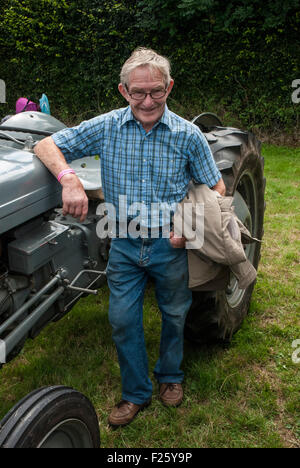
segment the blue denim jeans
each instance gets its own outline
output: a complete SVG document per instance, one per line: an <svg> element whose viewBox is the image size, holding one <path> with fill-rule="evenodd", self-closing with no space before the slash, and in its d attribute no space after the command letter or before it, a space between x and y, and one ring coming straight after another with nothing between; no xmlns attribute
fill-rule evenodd
<svg viewBox="0 0 300 468"><path fill-rule="evenodd" d="M122 238L112 239L107 274L108 284L110 289L109 318L112 328L112 335L117 349L122 381L122 398L137 404L141 404L150 399L152 394L152 384L148 374L148 361L144 338L143 321L143 303L146 284L149 277L153 277L158 305L162 315L162 326L159 357L154 370L155 379L160 383L172 382L179 383L183 381L183 373L180 369L183 356L183 335L185 319L192 302L192 294L188 287L188 276L187 253L184 248L172 248L169 238Z"/></svg>

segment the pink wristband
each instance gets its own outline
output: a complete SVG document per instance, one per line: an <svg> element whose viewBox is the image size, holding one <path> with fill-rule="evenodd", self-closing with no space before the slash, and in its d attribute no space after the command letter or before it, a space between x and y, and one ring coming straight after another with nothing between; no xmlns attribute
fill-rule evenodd
<svg viewBox="0 0 300 468"><path fill-rule="evenodd" d="M58 174L57 179L59 183L61 179L64 175L65 175L69 173L75 174L75 171L73 169L70 168L68 169L63 170Z"/></svg>

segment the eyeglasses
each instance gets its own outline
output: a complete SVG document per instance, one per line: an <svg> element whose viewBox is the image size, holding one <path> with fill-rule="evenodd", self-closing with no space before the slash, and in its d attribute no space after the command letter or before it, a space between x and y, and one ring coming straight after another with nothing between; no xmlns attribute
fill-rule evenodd
<svg viewBox="0 0 300 468"><path fill-rule="evenodd" d="M167 91L167 89L164 89L154 90L148 93L144 92L136 92L130 93L126 85L126 88L127 92L132 99L136 100L141 101L145 99L147 95L151 95L150 96L153 100L162 98L166 95Z"/></svg>

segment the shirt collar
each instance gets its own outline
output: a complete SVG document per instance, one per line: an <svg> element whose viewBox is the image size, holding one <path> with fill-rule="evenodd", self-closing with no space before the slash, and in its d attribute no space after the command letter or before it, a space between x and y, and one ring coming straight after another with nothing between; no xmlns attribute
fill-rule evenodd
<svg viewBox="0 0 300 468"><path fill-rule="evenodd" d="M124 125L126 123L130 121L137 121L132 111L130 106L129 105L126 109L125 107L125 112L122 117L120 124L120 127ZM168 105L165 105L165 109L163 114L160 120L156 123L154 127L158 126L161 122L167 126L171 129L171 119L170 112L167 106Z"/></svg>
<svg viewBox="0 0 300 468"><path fill-rule="evenodd" d="M164 124L169 127L170 131L172 129L171 126L171 117L169 109L168 108L166 104L165 106L165 110L159 122Z"/></svg>
<svg viewBox="0 0 300 468"><path fill-rule="evenodd" d="M120 127L124 125L126 123L132 120L135 121L137 121L136 120L133 114L130 106L126 106L128 107L124 109L124 112L121 119L120 123Z"/></svg>

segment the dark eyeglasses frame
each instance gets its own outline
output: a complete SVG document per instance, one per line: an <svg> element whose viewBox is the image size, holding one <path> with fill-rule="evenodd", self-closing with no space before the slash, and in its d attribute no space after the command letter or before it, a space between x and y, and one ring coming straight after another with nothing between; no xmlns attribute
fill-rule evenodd
<svg viewBox="0 0 300 468"><path fill-rule="evenodd" d="M133 93L129 93L129 91L127 85L125 85L126 90L129 96L133 99L139 101L144 101L142 100L146 99L147 95L151 95L149 96L154 100L161 99L165 96L167 92L167 88L166 88L161 92L163 93L162 96L158 97L153 97L152 95L153 91L152 91L148 93L144 92L146 93L137 92ZM138 99L133 97L134 94L143 94L143 97Z"/></svg>

